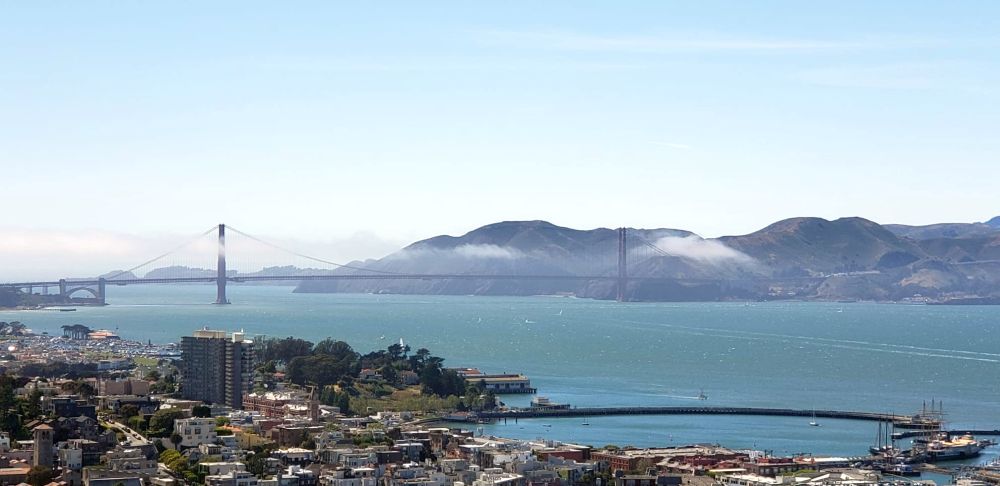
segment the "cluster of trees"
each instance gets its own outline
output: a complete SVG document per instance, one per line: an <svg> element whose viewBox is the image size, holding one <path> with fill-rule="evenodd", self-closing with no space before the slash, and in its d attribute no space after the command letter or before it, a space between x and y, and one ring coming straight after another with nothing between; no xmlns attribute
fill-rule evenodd
<svg viewBox="0 0 1000 486"><path fill-rule="evenodd" d="M310 354L295 357L286 362L286 376L291 382L302 385L310 384L322 387L329 385L341 383L349 384L360 370L358 359L359 355L346 342L326 339L314 345Z"/></svg>
<svg viewBox="0 0 1000 486"><path fill-rule="evenodd" d="M24 336L27 329L25 325L19 321L6 322L0 321L0 335L7 336ZM0 307L4 307L2 304Z"/></svg>
<svg viewBox="0 0 1000 486"><path fill-rule="evenodd" d="M153 383L150 386L150 393L157 394L165 394L169 395L177 392L179 387L177 379L178 374L176 369L171 368L168 373L164 376L156 369L151 370L145 374L145 378Z"/></svg>
<svg viewBox="0 0 1000 486"><path fill-rule="evenodd" d="M301 385L314 385L321 388L336 384L342 389L348 389L362 368L376 369L386 382L397 384L400 372L409 371L417 374L424 393L445 397L451 395L460 396L466 393L466 385L463 379L454 372L443 368L444 359L431 355L429 350L422 348L410 355L410 346L392 344L384 350L379 350L363 355L356 352L345 342L328 338L315 344L299 338L289 337L283 339L273 338L264 340L258 350L263 361L262 370L273 371L277 363L284 363L287 377L291 382ZM340 406L345 398L327 394L323 402Z"/></svg>
<svg viewBox="0 0 1000 486"><path fill-rule="evenodd" d="M137 415L128 418L129 426L152 437L171 437L174 432L174 420L178 419L185 418L184 412L176 409L158 409L149 419L147 424L143 422L141 416ZM119 413L124 415L126 406L123 406ZM132 418L137 416L139 417L138 422ZM138 424L138 428L132 426ZM127 413L131 413L130 409Z"/></svg>
<svg viewBox="0 0 1000 486"><path fill-rule="evenodd" d="M0 376L0 431L7 432L13 437L19 439L28 439L31 433L22 425L42 416L41 401L42 393L35 389L26 397L17 397L15 393L16 389L24 386L30 380L22 377L15 377L4 372Z"/></svg>
<svg viewBox="0 0 1000 486"><path fill-rule="evenodd" d="M22 366L20 370L21 375L26 376L34 376L48 378L68 378L72 379L97 376L97 365L94 363L76 363L72 364L60 361L53 361L44 363L27 363Z"/></svg>
<svg viewBox="0 0 1000 486"><path fill-rule="evenodd" d="M204 475L199 475L196 469L191 468L187 457L186 457L176 450L172 449L168 449L159 454L159 462L167 466L174 475L184 478L188 483L195 484L202 483L204 479Z"/></svg>

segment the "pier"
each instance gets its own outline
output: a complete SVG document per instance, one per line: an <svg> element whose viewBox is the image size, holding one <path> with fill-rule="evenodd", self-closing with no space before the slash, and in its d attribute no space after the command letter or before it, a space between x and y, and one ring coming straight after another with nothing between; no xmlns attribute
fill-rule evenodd
<svg viewBox="0 0 1000 486"><path fill-rule="evenodd" d="M811 410L780 408L730 407L582 407L566 409L515 409L499 411L482 412L470 417L472 420L485 419L553 418L570 417L617 416L636 415L733 415L756 416L807 417L890 422L899 428L934 430L940 429L942 423L938 420L904 415L857 411Z"/></svg>
<svg viewBox="0 0 1000 486"><path fill-rule="evenodd" d="M1000 429L995 429L991 430L950 430L946 431L930 430L911 430L903 432L897 432L892 434L891 437L894 440L900 440L909 438L930 436L939 432L946 432L953 436L958 435L989 436L1000 436Z"/></svg>

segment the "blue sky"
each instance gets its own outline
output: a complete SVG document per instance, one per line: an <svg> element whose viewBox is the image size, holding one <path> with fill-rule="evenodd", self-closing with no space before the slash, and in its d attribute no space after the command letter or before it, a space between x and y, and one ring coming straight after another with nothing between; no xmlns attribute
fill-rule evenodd
<svg viewBox="0 0 1000 486"><path fill-rule="evenodd" d="M1000 180L1000 5L995 2L417 2L340 3L196 2L7 2L0 9L0 166L7 211L0 230L20 242L0 247L6 258L57 240L125 261L171 239L224 221L254 233L298 243L332 258L377 257L405 242L441 233L457 234L499 219L545 219L570 227L678 227L707 236L748 233L776 220L794 216L863 216L881 222L980 221L1000 213L995 181ZM127 239L128 257L102 250Z"/></svg>

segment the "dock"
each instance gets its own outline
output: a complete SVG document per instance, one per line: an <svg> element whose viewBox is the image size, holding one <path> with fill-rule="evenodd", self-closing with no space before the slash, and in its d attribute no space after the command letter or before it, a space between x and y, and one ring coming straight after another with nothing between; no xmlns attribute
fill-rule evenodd
<svg viewBox="0 0 1000 486"><path fill-rule="evenodd" d="M909 438L930 436L942 431L932 430L909 430L904 432L897 432L892 434L892 440L900 440ZM996 429L992 430L952 430L946 431L951 435L962 435L985 436L1000 436L1000 429Z"/></svg>

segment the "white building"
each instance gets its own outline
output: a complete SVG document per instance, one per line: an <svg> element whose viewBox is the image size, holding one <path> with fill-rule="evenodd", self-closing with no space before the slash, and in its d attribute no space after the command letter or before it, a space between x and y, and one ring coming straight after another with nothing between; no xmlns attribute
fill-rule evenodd
<svg viewBox="0 0 1000 486"><path fill-rule="evenodd" d="M242 472L246 471L246 465L240 462L202 462L198 464L199 471L202 472L207 476L212 476L227 475L232 472Z"/></svg>
<svg viewBox="0 0 1000 486"><path fill-rule="evenodd" d="M483 473L474 481L472 486L522 486L526 483L523 475L502 472L498 469L490 468Z"/></svg>
<svg viewBox="0 0 1000 486"><path fill-rule="evenodd" d="M106 465L109 470L126 473L130 473L144 475L153 475L157 473L158 469L158 465L156 459L147 459L144 453L139 449L124 449L126 450L112 451L108 452L104 457Z"/></svg>
<svg viewBox="0 0 1000 486"><path fill-rule="evenodd" d="M211 475L205 477L205 482L206 486L258 486L258 478L249 472L245 471L232 470L225 474Z"/></svg>
<svg viewBox="0 0 1000 486"><path fill-rule="evenodd" d="M216 423L214 418L203 418L191 417L193 418L175 419L174 431L183 438L179 446L186 447L195 447L203 443L214 443L217 438L215 430Z"/></svg>

